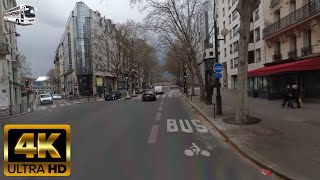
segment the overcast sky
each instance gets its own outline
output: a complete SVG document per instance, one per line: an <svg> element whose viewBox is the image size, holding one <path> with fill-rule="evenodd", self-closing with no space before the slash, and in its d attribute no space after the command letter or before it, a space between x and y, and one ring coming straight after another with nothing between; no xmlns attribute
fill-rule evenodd
<svg viewBox="0 0 320 180"><path fill-rule="evenodd" d="M38 9L36 16L36 24L29 26L17 26L17 32L21 35L18 39L18 48L21 54L24 54L32 64L33 76L37 77L42 75L46 75L49 69L54 67L53 60L54 62L54 54L60 39L65 29L65 25L68 18L75 5L79 0L17 0L17 4L27 4L33 6ZM98 10L101 14L107 18L111 19L116 23L126 22L128 19L132 19L136 21L141 21L144 15L140 13L137 8L132 9L128 0L83 0L82 2L86 3L92 10Z"/></svg>

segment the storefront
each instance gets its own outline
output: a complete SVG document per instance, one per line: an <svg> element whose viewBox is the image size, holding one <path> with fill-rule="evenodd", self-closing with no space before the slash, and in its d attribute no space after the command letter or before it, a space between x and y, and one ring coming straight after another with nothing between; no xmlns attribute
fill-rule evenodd
<svg viewBox="0 0 320 180"><path fill-rule="evenodd" d="M248 81L249 95L255 97L271 99L277 99L281 98L281 95L287 85L292 85L296 84L302 92L304 97L309 98L320 98L320 58L312 58L314 59L303 60L270 66L268 66L255 70L248 72L249 79Z"/></svg>

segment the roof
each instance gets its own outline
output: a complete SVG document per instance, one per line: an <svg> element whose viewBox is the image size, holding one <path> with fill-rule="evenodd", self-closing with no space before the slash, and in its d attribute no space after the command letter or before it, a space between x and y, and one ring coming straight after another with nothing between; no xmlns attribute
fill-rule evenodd
<svg viewBox="0 0 320 180"><path fill-rule="evenodd" d="M320 57L316 58L314 58L310 59L297 61L288 63L269 66L254 70L248 72L248 76L261 76L275 74L286 72L306 71L315 70L320 70Z"/></svg>

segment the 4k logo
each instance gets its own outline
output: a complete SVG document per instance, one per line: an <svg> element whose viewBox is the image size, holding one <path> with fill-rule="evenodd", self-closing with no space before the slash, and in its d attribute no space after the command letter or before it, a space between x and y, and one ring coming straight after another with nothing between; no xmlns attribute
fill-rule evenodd
<svg viewBox="0 0 320 180"><path fill-rule="evenodd" d="M6 125L4 128L4 174L7 176L70 176L70 125Z"/></svg>

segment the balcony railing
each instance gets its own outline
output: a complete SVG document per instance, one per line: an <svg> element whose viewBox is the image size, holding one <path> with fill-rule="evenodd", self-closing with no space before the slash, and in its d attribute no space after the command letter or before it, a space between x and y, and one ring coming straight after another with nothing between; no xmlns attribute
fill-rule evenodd
<svg viewBox="0 0 320 180"><path fill-rule="evenodd" d="M293 60L297 58L297 50L291 50L293 51L289 51L288 54L289 59Z"/></svg>
<svg viewBox="0 0 320 180"><path fill-rule="evenodd" d="M312 54L312 46L307 46L302 48L301 47L301 52L302 56L306 56Z"/></svg>
<svg viewBox="0 0 320 180"><path fill-rule="evenodd" d="M313 0L304 6L295 11L276 22L268 26L264 29L264 38L266 38L274 34L291 26L308 18L320 13L320 0Z"/></svg>
<svg viewBox="0 0 320 180"><path fill-rule="evenodd" d="M279 0L271 0L271 4L270 7L273 7L279 3Z"/></svg>
<svg viewBox="0 0 320 180"><path fill-rule="evenodd" d="M273 56L273 60L274 62L279 61L283 60L282 59L282 56L280 52L275 52L275 54Z"/></svg>

